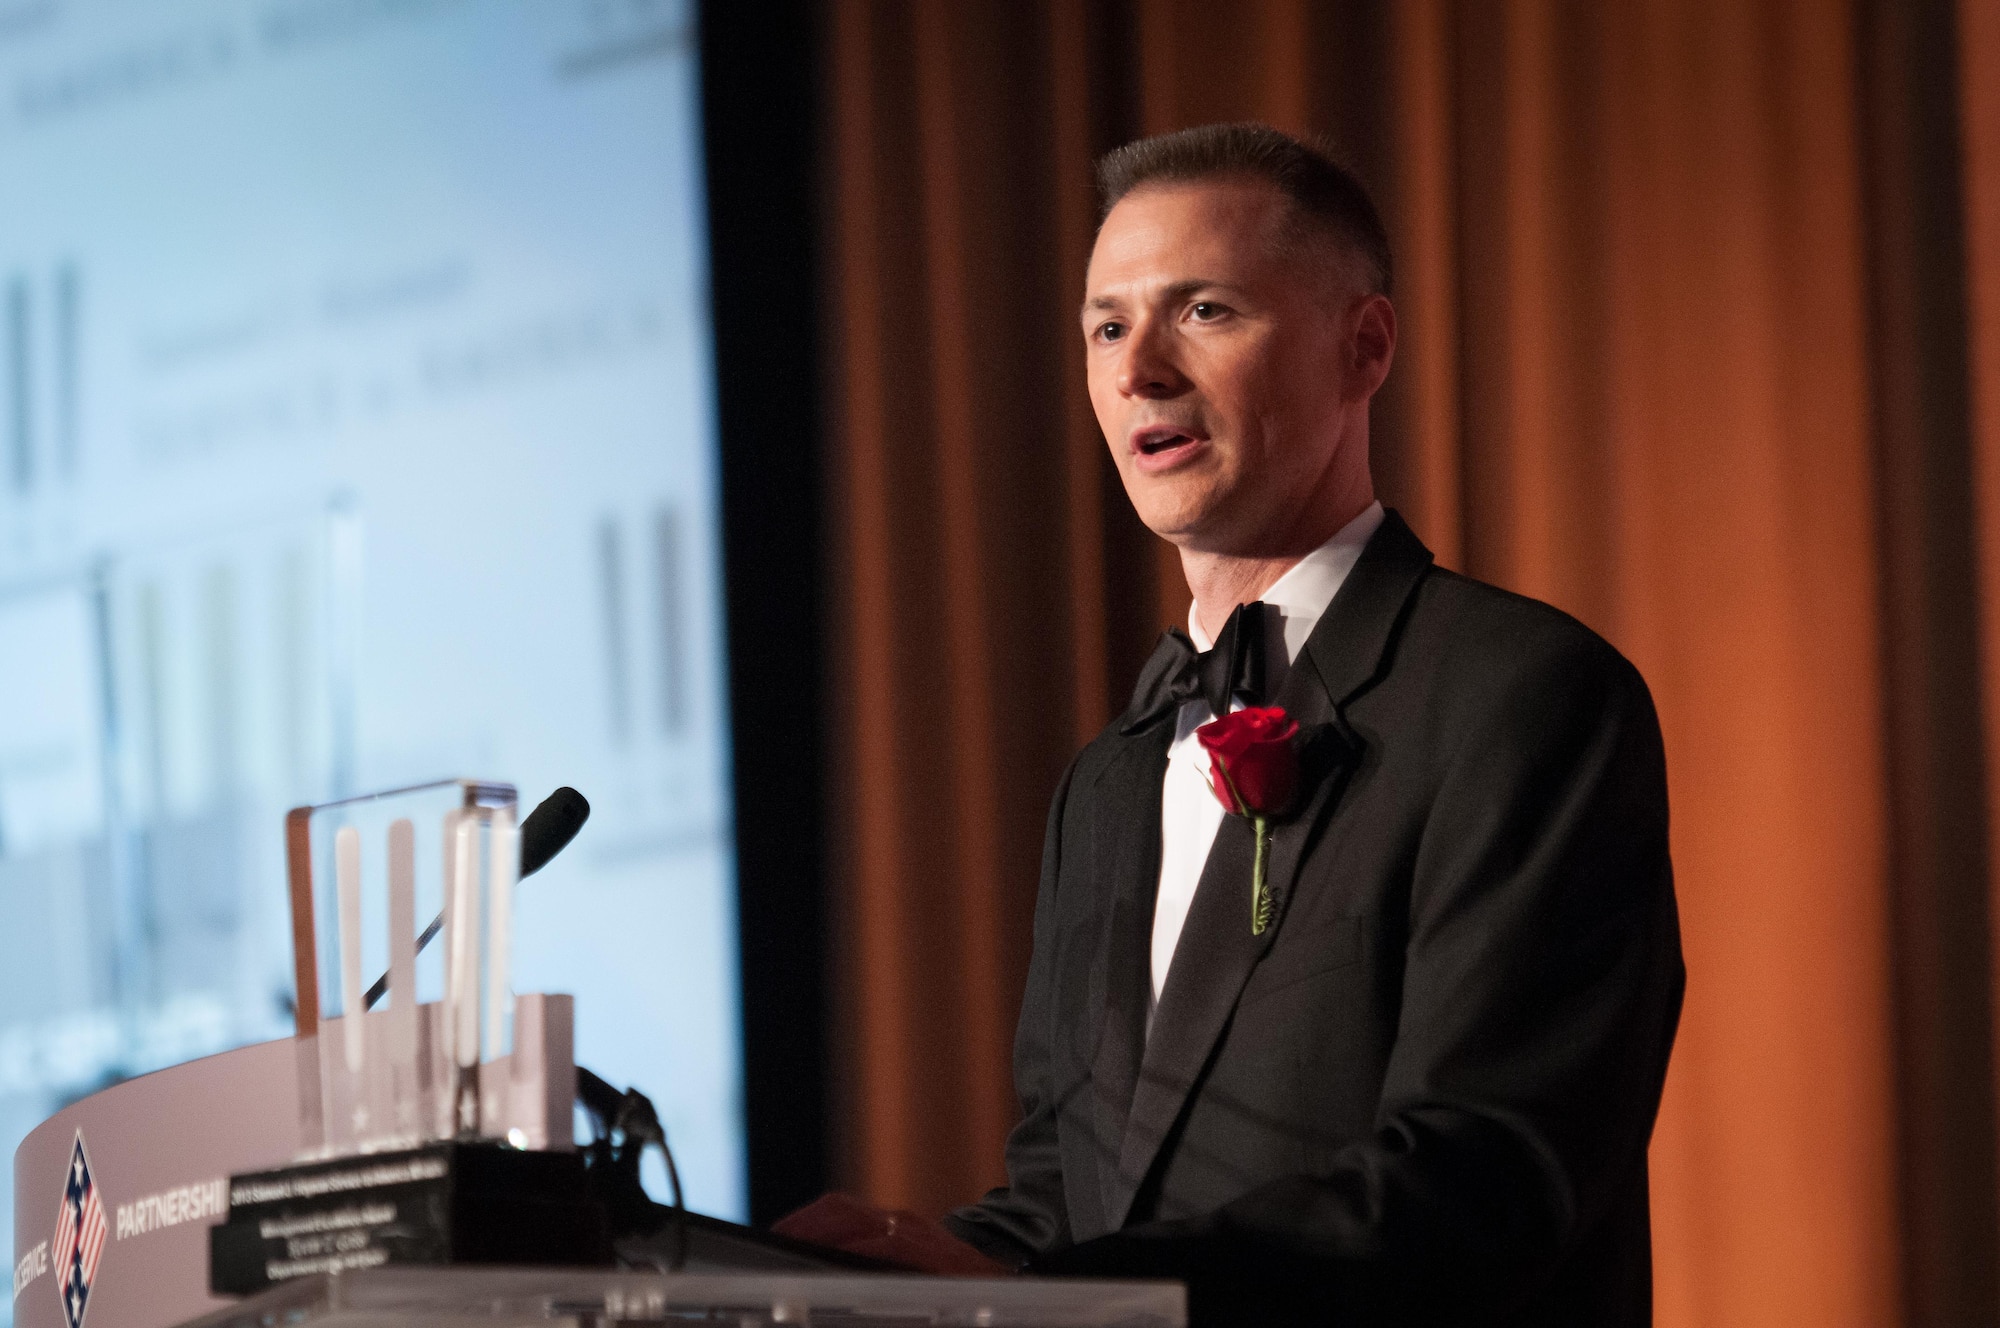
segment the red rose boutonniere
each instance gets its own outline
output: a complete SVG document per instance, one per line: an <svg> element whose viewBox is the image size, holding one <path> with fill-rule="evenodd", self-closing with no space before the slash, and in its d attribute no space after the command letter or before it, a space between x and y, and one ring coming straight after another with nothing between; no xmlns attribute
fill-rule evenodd
<svg viewBox="0 0 2000 1328"><path fill-rule="evenodd" d="M1270 923L1273 907L1267 879L1271 821L1288 810L1299 785L1298 724L1280 707L1247 707L1197 728L1196 736L1209 755L1216 776L1209 783L1226 811L1251 821L1256 837L1252 887L1252 935L1261 935Z"/></svg>

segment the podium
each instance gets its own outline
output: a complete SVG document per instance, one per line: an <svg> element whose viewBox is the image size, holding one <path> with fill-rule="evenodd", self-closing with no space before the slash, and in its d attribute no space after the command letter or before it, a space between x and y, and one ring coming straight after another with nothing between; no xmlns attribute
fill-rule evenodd
<svg viewBox="0 0 2000 1328"><path fill-rule="evenodd" d="M514 992L510 980L512 888L573 835L581 817L535 846L542 809L517 828L511 784L456 779L294 809L285 819L299 1034L139 1076L72 1103L31 1132L15 1152L14 1324L19 1328L170 1328L174 1325L481 1325L711 1320L733 1324L950 1325L990 1328L1182 1328L1186 1297L1179 1284L919 1277L683 1211L676 1193L668 1245L654 1244L653 1205L638 1185L638 1149L665 1143L650 1102L629 1091L585 1155L572 1143L578 1084L570 997ZM387 971L371 992L364 892L370 842L384 847ZM427 860L441 864L426 895L411 804L428 801L440 829ZM442 1000L423 1001L418 954L439 933ZM592 1114L601 1081L584 1077Z"/></svg>
<svg viewBox="0 0 2000 1328"><path fill-rule="evenodd" d="M390 1328L394 1325L515 1325L674 1322L696 1321L745 1328L787 1325L851 1328L908 1328L919 1324L958 1328L1181 1328L1185 1323L1184 1289L1177 1283L1031 1279L971 1279L879 1274L652 1274L530 1269L408 1268L381 1269L289 1283L187 1324L183 1328Z"/></svg>
<svg viewBox="0 0 2000 1328"><path fill-rule="evenodd" d="M227 1216L230 1176L282 1161L296 1151L296 1059L290 1039L238 1049L135 1078L71 1104L32 1131L15 1153L15 1323L18 1328L68 1328L49 1250L76 1153L81 1148L101 1222L83 1328L202 1328L477 1323L484 1325L705 1320L750 1328L772 1325L961 1325L971 1328L1181 1328L1187 1320L1180 1284L1019 1278L985 1280L787 1268L780 1251L746 1244L732 1249L726 1224L701 1222L684 1273L475 1266L378 1268L297 1279L233 1303L208 1292L209 1229ZM515 1056L482 1067L485 1073L553 1083L521 1099L542 1104L522 1126L544 1136L569 1122L569 1001L565 996L520 996Z"/></svg>

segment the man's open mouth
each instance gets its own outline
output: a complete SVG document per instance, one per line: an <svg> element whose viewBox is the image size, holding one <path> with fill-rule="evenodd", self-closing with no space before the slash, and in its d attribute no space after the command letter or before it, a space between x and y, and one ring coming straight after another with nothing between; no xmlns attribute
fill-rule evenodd
<svg viewBox="0 0 2000 1328"><path fill-rule="evenodd" d="M1134 449L1144 456L1157 456L1189 446L1201 440L1199 436L1193 433L1168 427L1157 426L1139 431L1133 436Z"/></svg>

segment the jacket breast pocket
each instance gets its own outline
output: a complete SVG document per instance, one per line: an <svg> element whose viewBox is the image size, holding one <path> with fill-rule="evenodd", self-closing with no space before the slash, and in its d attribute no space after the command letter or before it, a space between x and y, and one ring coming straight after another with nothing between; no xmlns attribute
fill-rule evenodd
<svg viewBox="0 0 2000 1328"><path fill-rule="evenodd" d="M1239 1009L1338 970L1358 964L1363 959L1368 920L1354 916L1338 916L1311 927L1308 935L1284 937L1254 969L1239 1002Z"/></svg>

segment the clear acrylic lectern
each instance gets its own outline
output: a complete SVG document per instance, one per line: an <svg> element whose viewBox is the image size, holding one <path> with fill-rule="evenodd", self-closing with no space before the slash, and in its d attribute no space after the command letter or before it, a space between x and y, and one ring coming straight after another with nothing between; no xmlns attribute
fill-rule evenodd
<svg viewBox="0 0 2000 1328"><path fill-rule="evenodd" d="M289 1282L182 1328L392 1328L396 1325L578 1325L693 1321L742 1328L782 1325L864 1328L1185 1328L1185 1293L1179 1283L1017 1278L987 1280L875 1274L653 1274L534 1269L393 1267Z"/></svg>

